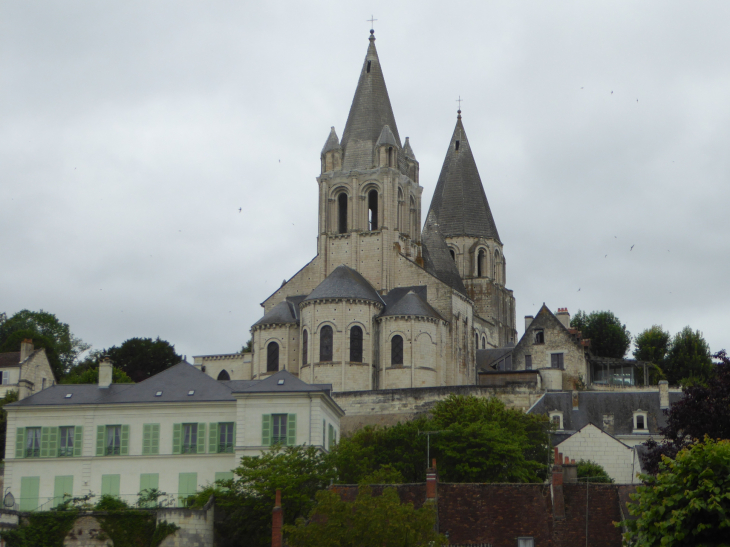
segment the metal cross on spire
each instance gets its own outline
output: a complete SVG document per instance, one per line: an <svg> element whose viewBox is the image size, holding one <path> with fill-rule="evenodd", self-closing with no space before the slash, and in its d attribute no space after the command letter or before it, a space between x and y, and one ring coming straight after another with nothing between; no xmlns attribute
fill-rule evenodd
<svg viewBox="0 0 730 547"><path fill-rule="evenodd" d="M376 19L374 19L373 15L371 15L371 19L366 21L371 23L371 30L374 30L374 25L373 23L378 20Z"/></svg>
<svg viewBox="0 0 730 547"><path fill-rule="evenodd" d="M459 97L459 98L455 101L459 103L458 111L461 112L461 102L464 101L460 98L460 94Z"/></svg>

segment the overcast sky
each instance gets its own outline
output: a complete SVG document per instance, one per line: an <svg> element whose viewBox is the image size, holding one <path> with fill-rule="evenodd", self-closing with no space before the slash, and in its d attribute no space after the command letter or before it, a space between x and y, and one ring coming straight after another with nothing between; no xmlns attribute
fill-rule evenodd
<svg viewBox="0 0 730 547"><path fill-rule="evenodd" d="M370 14L375 15L376 42L400 135L409 137L420 164L424 219L454 126L458 96L462 97L463 120L505 251L508 287L515 291L519 335L523 334L523 316L536 313L543 301L552 309L612 310L634 335L656 323L673 333L688 325L703 332L713 351L729 347L730 197L730 3L726 1L405 2L97 1L4 0L0 10L0 311L48 310L70 325L73 333L100 350L135 336L165 338L186 356L239 351L262 312L261 302L316 254L318 156L333 124L341 137L368 44Z"/></svg>

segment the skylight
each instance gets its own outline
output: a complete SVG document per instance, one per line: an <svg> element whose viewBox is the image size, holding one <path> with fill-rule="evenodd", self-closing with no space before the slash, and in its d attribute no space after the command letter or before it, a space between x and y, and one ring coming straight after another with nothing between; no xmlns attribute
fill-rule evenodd
<svg viewBox="0 0 730 547"><path fill-rule="evenodd" d="M284 385L285 381L284 379L279 379L278 381L278 385Z"/></svg>
<svg viewBox="0 0 730 547"><path fill-rule="evenodd" d="M155 397L159 397L161 396L163 392L161 391L159 391L155 393Z"/></svg>
<svg viewBox="0 0 730 547"><path fill-rule="evenodd" d="M71 398L73 394L71 393L69 393L65 395L65 398Z"/></svg>
<svg viewBox="0 0 730 547"><path fill-rule="evenodd" d="M188 392L188 396L190 396L194 395L195 391L196 390L191 390Z"/></svg>

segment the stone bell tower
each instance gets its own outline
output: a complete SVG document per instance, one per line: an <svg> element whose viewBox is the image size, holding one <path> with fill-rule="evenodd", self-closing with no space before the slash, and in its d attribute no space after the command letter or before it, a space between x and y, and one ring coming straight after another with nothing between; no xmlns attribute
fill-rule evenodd
<svg viewBox="0 0 730 547"><path fill-rule="evenodd" d="M373 30L341 142L333 126L321 152L321 174L317 179L319 186L319 219L318 252L326 277L342 263L360 272L376 289L393 289L395 260L398 251L416 259L420 251L421 201L422 187L418 184L419 166L408 139L402 145L375 45Z"/></svg>

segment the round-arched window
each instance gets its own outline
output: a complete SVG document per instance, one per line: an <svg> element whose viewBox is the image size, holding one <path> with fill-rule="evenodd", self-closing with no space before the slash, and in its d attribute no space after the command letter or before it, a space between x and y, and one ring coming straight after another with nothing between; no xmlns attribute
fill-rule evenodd
<svg viewBox="0 0 730 547"><path fill-rule="evenodd" d="M279 370L279 344L276 342L270 342L267 347L267 372L275 372Z"/></svg>
<svg viewBox="0 0 730 547"><path fill-rule="evenodd" d="M399 335L394 335L391 340L391 365L403 365L403 338Z"/></svg>
<svg viewBox="0 0 730 547"><path fill-rule="evenodd" d="M333 331L331 326L325 324L320 331L320 360L321 362L333 360Z"/></svg>
<svg viewBox="0 0 730 547"><path fill-rule="evenodd" d="M302 364L306 365L308 362L308 331L304 329L302 336Z"/></svg>
<svg viewBox="0 0 730 547"><path fill-rule="evenodd" d="M350 331L350 362L362 362L363 356L363 332L361 327L357 326L353 326Z"/></svg>

